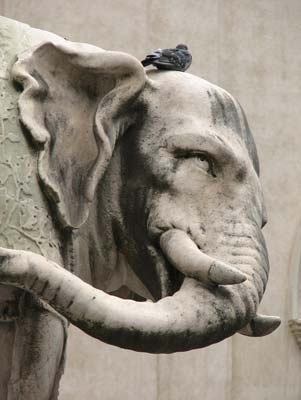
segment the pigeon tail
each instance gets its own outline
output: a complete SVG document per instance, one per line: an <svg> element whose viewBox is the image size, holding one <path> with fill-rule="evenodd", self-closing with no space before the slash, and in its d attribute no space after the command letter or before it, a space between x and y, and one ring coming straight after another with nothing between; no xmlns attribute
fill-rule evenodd
<svg viewBox="0 0 301 400"><path fill-rule="evenodd" d="M141 62L144 67L149 65L153 64L154 60L155 59L147 58L142 61Z"/></svg>

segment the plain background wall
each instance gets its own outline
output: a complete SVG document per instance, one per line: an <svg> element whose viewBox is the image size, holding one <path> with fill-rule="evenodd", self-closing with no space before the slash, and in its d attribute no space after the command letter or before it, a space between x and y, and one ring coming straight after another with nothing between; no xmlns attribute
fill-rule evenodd
<svg viewBox="0 0 301 400"><path fill-rule="evenodd" d="M271 274L265 297L260 309L262 313L281 315L282 325L273 335L257 340L237 335L219 344L206 349L180 354L154 356L122 350L99 343L71 327L66 371L61 384L61 400L99 399L112 400L179 400L184 398L188 400L297 400L301 398L300 381L300 351L286 321L291 318L290 301L292 287L290 274L291 254L300 215L301 183L301 108L301 22L301 0L84 0L0 0L0 14L61 35L73 41L88 42L107 49L126 51L142 59L147 52L159 47L170 47L182 42L188 44L193 56L192 72L223 87L239 99L246 113L257 144L261 163L261 176L270 221L264 230L270 254Z"/></svg>

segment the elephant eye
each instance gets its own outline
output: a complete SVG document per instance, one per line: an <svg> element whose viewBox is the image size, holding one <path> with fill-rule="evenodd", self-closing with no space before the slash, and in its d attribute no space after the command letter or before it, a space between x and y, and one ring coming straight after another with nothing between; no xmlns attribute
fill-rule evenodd
<svg viewBox="0 0 301 400"><path fill-rule="evenodd" d="M206 153L200 152L184 152L186 153L179 154L178 157L180 158L187 159L191 159L198 163L198 166L202 169L206 171L206 172L214 177L216 177L215 169L215 165L214 161L212 157Z"/></svg>

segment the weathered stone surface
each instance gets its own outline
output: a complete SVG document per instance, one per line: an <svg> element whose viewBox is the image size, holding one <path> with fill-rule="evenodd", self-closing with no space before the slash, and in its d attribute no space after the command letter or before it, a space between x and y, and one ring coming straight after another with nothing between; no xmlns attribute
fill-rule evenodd
<svg viewBox="0 0 301 400"><path fill-rule="evenodd" d="M38 153L30 146L20 126L18 106L19 91L10 79L11 69L17 55L35 43L30 36L30 27L1 17L0 34L1 45L0 52L0 78L0 156L1 164L0 181L1 235L1 245L11 248L29 250L49 257L54 260L61 261L59 248L60 242L57 231L54 227L45 199L41 192L38 181L38 176L36 170Z"/></svg>
<svg viewBox="0 0 301 400"><path fill-rule="evenodd" d="M261 229L266 217L259 177L259 166L255 145L242 109L233 97L220 88L190 74L151 71L146 75L140 62L127 54L101 50L89 45L73 43L45 33L47 41L21 54L12 69L12 78L24 88L19 100L20 118L37 158L37 173L45 196L51 205L53 217L71 240L72 259L63 260L66 267L74 266L79 278L46 258L41 251L28 252L31 248L12 250L8 242L1 250L0 280L35 294L88 334L108 343L126 348L153 353L183 351L213 344L239 331L254 336L270 333L280 321L255 315L264 291L269 270L267 254ZM26 381L15 367L11 387L13 395L21 394L27 398L55 397L57 380L38 378L35 389L30 375ZM64 346L64 335L59 346L49 349L49 370L55 378L55 365ZM133 298L142 296L159 302L130 302L114 296ZM31 184L28 172L23 181L16 184L26 196L26 188ZM44 34L26 27L38 43ZM24 371L34 371L38 364L29 359ZM36 330L39 344L47 333L41 329ZM45 352L42 345L34 350L39 360ZM93 287L82 280L88 274ZM60 249L45 238L51 249ZM16 139L11 134L6 140L15 143ZM27 302L24 307L25 315L31 304ZM70 245L61 239L62 247ZM62 369L58 363L58 376ZM28 160L25 167L31 169ZM17 204L23 200L16 197ZM16 227L8 223L10 229Z"/></svg>
<svg viewBox="0 0 301 400"><path fill-rule="evenodd" d="M19 89L12 82L10 72L12 66L16 59L16 55L33 45L47 35L34 32L26 25L1 17L0 22L0 174L0 242L2 246L33 251L62 263L61 248L61 239L50 214L46 200L40 189L37 172L38 153L33 149L20 126L18 107ZM1 399L13 399L20 398L37 399L50 398L56 377L62 372L61 359L64 352L65 322L42 308L38 301L18 289L0 286L1 305L0 310L0 335L1 345L4 350L0 371ZM48 355L48 351L52 352L52 359ZM48 339L51 331L52 338Z"/></svg>
<svg viewBox="0 0 301 400"><path fill-rule="evenodd" d="M92 42L106 48L126 51L142 58L146 52L158 46L169 46L183 40L192 44L194 59L191 71L219 84L238 97L247 113L259 148L263 183L269 214L269 222L265 230L270 251L272 269L268 288L261 307L262 312L276 311L282 315L284 322L291 317L287 301L291 291L287 267L290 263L290 250L298 221L301 186L297 184L301 173L300 154L300 136L297 128L300 124L300 26L300 1L293 0L288 3L276 0L245 2L234 0L225 3L216 1L188 2L174 1L172 9L167 2L157 1L118 1L116 7L112 7L110 2L99 0L88 10L85 2L79 1L66 2L41 0L38 7L36 1L26 1L11 0L5 2L5 15L60 34L72 40ZM68 368L63 378L62 399L98 398L100 392L104 392L106 398L139 399L146 395L151 399L183 399L189 391L192 399L253 399L265 396L280 400L284 398L300 399L300 353L293 337L285 323L273 336L254 341L237 335L219 345L198 351L168 356L154 356L125 351L98 343L75 328L71 329L70 354L68 360ZM122 21L123 31L112 29L117 21ZM118 371L118 385L112 371ZM179 28L179 15L185 15ZM78 381L84 384L78 389Z"/></svg>

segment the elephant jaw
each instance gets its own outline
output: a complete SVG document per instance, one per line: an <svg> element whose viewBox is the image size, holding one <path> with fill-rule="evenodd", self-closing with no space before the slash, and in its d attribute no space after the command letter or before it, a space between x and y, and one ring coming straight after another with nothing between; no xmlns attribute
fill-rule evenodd
<svg viewBox="0 0 301 400"><path fill-rule="evenodd" d="M241 284L226 286L209 285L192 278L186 277L179 291L156 302L139 302L121 299L94 288L63 268L34 253L20 251L0 249L0 282L20 287L37 295L65 317L72 323L93 337L110 344L134 350L155 353L168 353L204 347L219 341L244 328L255 315L261 294L253 278L256 270ZM162 251L171 259L173 249L183 232L175 230L162 237ZM185 233L181 240L182 250L192 245ZM175 267L187 269L189 264L177 260ZM274 320L269 325L269 333L279 322ZM248 328L241 332L248 335ZM264 326L264 320L260 317L260 323ZM187 255L187 260L195 257ZM209 267L209 279L212 277ZM260 334L264 333L265 329L261 329Z"/></svg>

